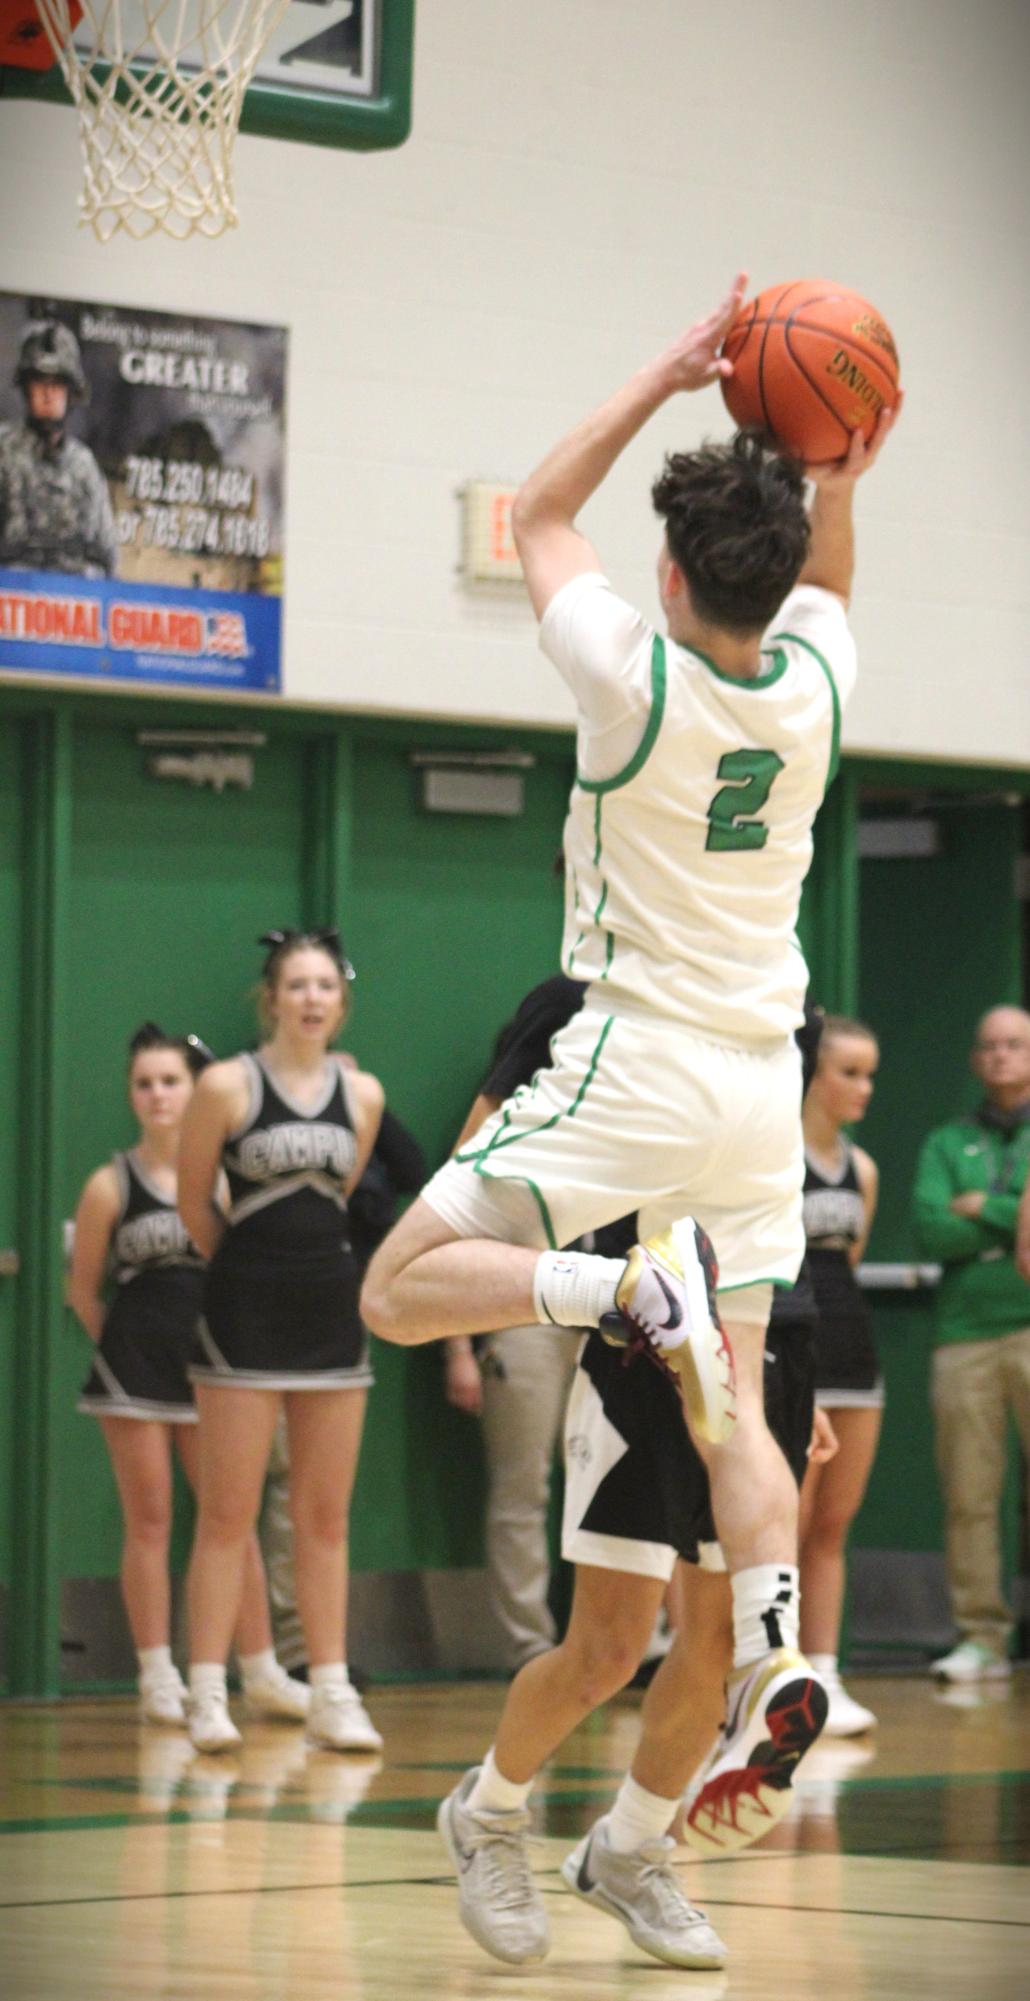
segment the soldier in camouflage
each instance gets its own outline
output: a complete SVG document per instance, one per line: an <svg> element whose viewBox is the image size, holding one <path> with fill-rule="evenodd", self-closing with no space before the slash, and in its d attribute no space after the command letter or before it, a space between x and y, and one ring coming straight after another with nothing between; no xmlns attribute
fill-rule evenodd
<svg viewBox="0 0 1030 2001"><path fill-rule="evenodd" d="M86 400L88 392L76 336L59 320L31 321L22 335L14 378L26 400L26 416L22 424L0 424L0 568L38 569L95 577L114 574L117 546L107 482L88 446L66 432L69 402Z"/></svg>

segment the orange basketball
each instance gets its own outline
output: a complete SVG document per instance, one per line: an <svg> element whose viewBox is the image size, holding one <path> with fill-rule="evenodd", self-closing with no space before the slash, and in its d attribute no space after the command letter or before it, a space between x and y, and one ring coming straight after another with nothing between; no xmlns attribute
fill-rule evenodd
<svg viewBox="0 0 1030 2001"><path fill-rule="evenodd" d="M721 380L724 399L737 426L762 425L781 445L811 464L843 458L856 428L869 438L881 407L894 405L898 391L899 359L890 329L875 308L859 295L829 281L803 280L768 288L743 306L726 338L722 353L734 363L734 374Z"/></svg>

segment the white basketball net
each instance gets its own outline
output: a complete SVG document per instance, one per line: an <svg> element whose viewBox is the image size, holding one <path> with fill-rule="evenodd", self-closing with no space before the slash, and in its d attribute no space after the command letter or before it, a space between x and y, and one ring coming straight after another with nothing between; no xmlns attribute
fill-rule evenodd
<svg viewBox="0 0 1030 2001"><path fill-rule="evenodd" d="M232 177L232 153L244 97L263 47L290 0L125 0L84 0L82 19L73 30L68 0L38 0L38 8L79 114L84 164L84 186L79 202L81 216L104 242L122 227L138 238L162 230L180 239L196 231L213 237L238 221Z"/></svg>

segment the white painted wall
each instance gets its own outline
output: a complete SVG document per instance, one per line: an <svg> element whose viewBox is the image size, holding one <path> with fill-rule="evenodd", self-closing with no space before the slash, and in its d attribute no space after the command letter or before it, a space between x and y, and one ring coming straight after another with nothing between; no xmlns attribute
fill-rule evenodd
<svg viewBox="0 0 1030 2001"><path fill-rule="evenodd" d="M799 275L834 276L871 296L894 326L909 395L904 424L860 499L860 567L854 615L864 668L845 734L854 750L1030 763L1028 369L1030 282L1025 211L1029 158L1030 9L1018 0L866 0L860 12L820 0L745 0L733 8L670 0L419 0L413 139L398 153L365 156L242 138L236 153L241 228L218 242L98 244L74 222L79 162L73 112L9 100L0 105L0 233L4 287L286 323L292 327L285 674L287 696L321 704L559 725L570 718L565 692L539 654L524 599L462 585L456 488L469 475L518 479L557 435L718 293L740 261L758 286ZM659 412L585 517L616 586L656 613L647 484L664 451L729 429L716 392Z"/></svg>

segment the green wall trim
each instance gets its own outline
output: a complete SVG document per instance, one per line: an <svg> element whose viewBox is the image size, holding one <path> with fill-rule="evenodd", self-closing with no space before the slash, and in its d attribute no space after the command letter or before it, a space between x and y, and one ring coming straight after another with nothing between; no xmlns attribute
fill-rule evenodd
<svg viewBox="0 0 1030 2001"><path fill-rule="evenodd" d="M828 792L816 822L814 863L806 885L805 918L805 947L810 969L812 998L829 1012L853 1015L857 1012L859 955L859 875L857 845L858 786L852 771L844 764Z"/></svg>
<svg viewBox="0 0 1030 2001"><path fill-rule="evenodd" d="M311 742L307 749L307 780L304 805L304 922L313 925L338 924L346 945L351 886L354 773L354 745L352 733L339 731Z"/></svg>
<svg viewBox="0 0 1030 2001"><path fill-rule="evenodd" d="M19 1242L22 1256L15 1371L15 1406L20 1416L15 1437L14 1492L18 1495L13 1534L10 1635L10 1687L13 1695L58 1693L60 1555L54 1478L57 1357L63 1322L63 1189L66 1130L62 1079L63 1027L72 998L67 949L71 854L72 719L67 713L42 718L26 733L24 885L24 1001L20 1042L24 1057L21 1112L22 1130L32 1138L21 1154Z"/></svg>

